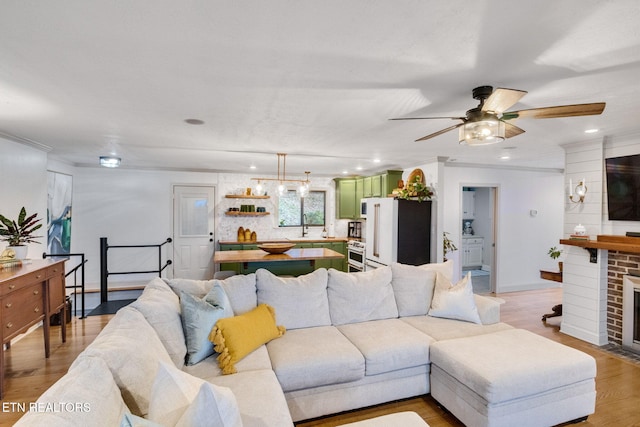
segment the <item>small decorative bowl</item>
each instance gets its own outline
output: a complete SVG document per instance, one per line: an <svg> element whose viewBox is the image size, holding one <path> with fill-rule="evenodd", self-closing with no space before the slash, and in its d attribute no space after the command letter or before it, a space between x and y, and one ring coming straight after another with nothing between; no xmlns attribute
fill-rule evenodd
<svg viewBox="0 0 640 427"><path fill-rule="evenodd" d="M281 254L285 252L294 247L295 247L295 243L266 243L257 245L257 247L271 254Z"/></svg>

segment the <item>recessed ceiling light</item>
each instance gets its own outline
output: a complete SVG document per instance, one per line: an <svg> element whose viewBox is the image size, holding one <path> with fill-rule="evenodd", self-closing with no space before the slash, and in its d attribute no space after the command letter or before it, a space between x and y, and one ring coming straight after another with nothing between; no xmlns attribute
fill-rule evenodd
<svg viewBox="0 0 640 427"><path fill-rule="evenodd" d="M593 129L588 129L584 131L584 132L588 134L595 133L596 133L600 130L596 128L591 128Z"/></svg>
<svg viewBox="0 0 640 427"><path fill-rule="evenodd" d="M363 167L361 166L358 166L357 165L356 170L360 171L363 170Z"/></svg>
<svg viewBox="0 0 640 427"><path fill-rule="evenodd" d="M343 174L345 175L349 173L348 172L347 170L343 170L342 173Z"/></svg>
<svg viewBox="0 0 640 427"><path fill-rule="evenodd" d="M121 162L121 158L117 157L109 156L100 156L99 161L100 165L104 167L115 168L119 167Z"/></svg>
<svg viewBox="0 0 640 427"><path fill-rule="evenodd" d="M501 155L500 158L500 160L509 160L510 158L510 156L508 155Z"/></svg>
<svg viewBox="0 0 640 427"><path fill-rule="evenodd" d="M380 163L382 161L378 158L376 158L372 160L374 161L372 162L376 163Z"/></svg>
<svg viewBox="0 0 640 427"><path fill-rule="evenodd" d="M253 165L248 166L250 167L250 169L254 170L252 169L256 169L256 166L252 164Z"/></svg>
<svg viewBox="0 0 640 427"><path fill-rule="evenodd" d="M191 119L185 119L184 122L185 122L192 125L201 125L205 123L203 120L190 118Z"/></svg>

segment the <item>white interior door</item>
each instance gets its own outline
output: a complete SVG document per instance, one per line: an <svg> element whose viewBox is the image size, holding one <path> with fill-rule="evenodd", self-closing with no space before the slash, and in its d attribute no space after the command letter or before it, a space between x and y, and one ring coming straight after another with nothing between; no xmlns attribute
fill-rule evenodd
<svg viewBox="0 0 640 427"><path fill-rule="evenodd" d="M215 199L214 186L193 186L175 185L173 189L174 200L173 213L173 246L174 250L173 267L174 278L184 278L200 280L212 279L214 270L213 258L215 247L214 224L214 209Z"/></svg>

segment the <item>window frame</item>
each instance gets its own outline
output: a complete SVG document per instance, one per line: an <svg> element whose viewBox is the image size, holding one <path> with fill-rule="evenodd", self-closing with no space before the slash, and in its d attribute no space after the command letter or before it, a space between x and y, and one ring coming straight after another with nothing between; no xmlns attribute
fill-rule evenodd
<svg viewBox="0 0 640 427"><path fill-rule="evenodd" d="M278 228L298 227L302 227L303 221L303 216L305 212L304 199L305 201L306 197L299 197L300 201L299 224L292 224L286 225L282 224L282 220L280 218L280 202L283 197L281 195L278 199L277 210L278 208ZM322 193L323 197L323 222L320 224L305 224L306 226L313 227L326 227L327 219L327 190L323 190L311 189L308 194L315 193ZM287 190L287 194L294 193L297 195L296 190Z"/></svg>

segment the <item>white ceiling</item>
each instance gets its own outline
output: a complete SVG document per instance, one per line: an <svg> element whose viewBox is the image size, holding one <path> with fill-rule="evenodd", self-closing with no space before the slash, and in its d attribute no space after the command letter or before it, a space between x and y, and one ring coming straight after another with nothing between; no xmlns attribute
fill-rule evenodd
<svg viewBox="0 0 640 427"><path fill-rule="evenodd" d="M123 158L123 167L250 172L249 165L256 165L255 174L275 174L278 152L287 153L287 174L338 175L343 172L368 174L384 169L413 167L441 155L459 162L557 168L565 167L562 144L640 132L640 5L636 0L494 1L357 0L125 1L6 1L0 7L0 133L51 147L50 157L77 165L96 165L99 155L115 154ZM516 123L527 132L494 146L470 147L458 145L456 130L422 143L413 140L456 123L449 120L387 121L394 116L461 116L479 103L470 96L472 88L482 85L520 89L530 92L513 109L605 101L608 105L601 116L541 120L523 119ZM198 127L183 122L190 117L206 122ZM602 130L594 136L583 131L594 126ZM505 150L512 156L507 162L498 159Z"/></svg>

